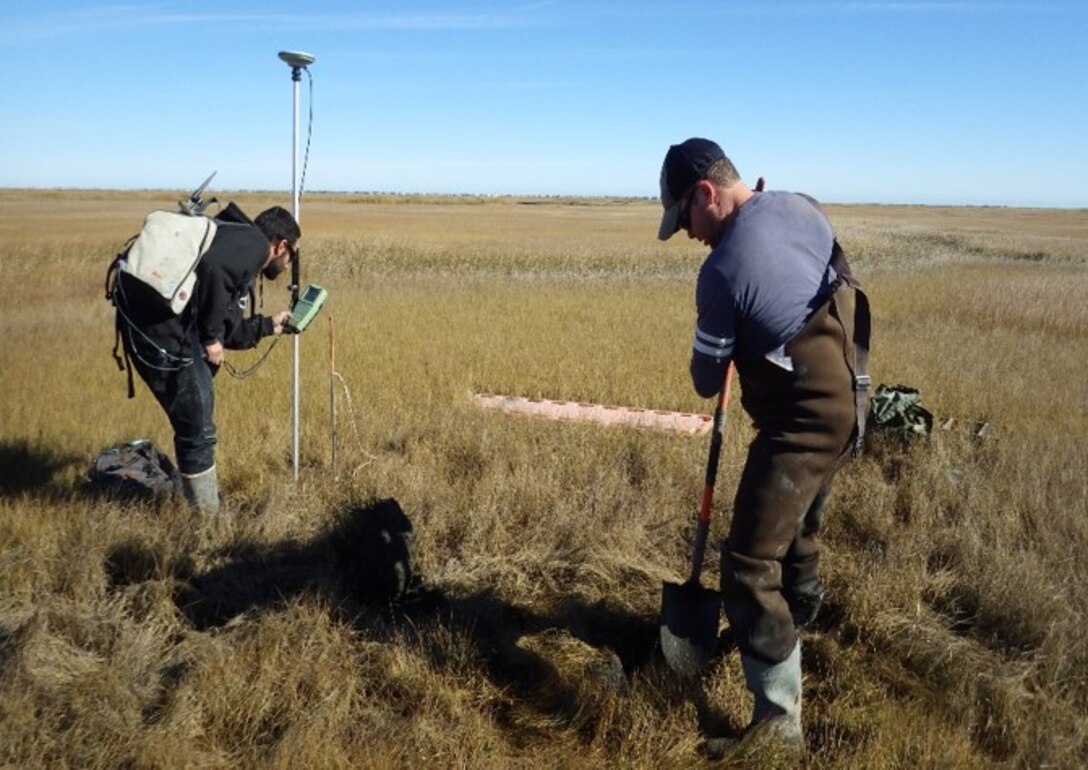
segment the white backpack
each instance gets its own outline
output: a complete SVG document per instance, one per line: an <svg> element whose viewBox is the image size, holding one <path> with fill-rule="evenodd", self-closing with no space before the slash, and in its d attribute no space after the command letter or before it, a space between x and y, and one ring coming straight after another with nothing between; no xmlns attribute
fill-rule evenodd
<svg viewBox="0 0 1088 770"><path fill-rule="evenodd" d="M210 247L217 229L216 221L206 216L155 210L147 216L142 229L126 252L121 255L117 263L118 270L146 284L156 292L175 315L180 314L192 297L196 278L196 266Z"/></svg>

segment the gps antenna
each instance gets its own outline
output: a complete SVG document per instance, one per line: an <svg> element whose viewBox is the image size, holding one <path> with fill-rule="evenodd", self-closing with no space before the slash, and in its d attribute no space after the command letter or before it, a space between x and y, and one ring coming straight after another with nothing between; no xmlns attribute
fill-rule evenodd
<svg viewBox="0 0 1088 770"><path fill-rule="evenodd" d="M187 200L178 201L179 208L182 212L192 216L199 216L204 212L209 204L217 202L215 198L205 201L201 198L204 192L217 172L213 171L204 181L201 185L192 192Z"/></svg>
<svg viewBox="0 0 1088 770"><path fill-rule="evenodd" d="M315 57L307 53L290 51L281 51L277 56L293 68L298 69L306 68L310 64L314 63Z"/></svg>
<svg viewBox="0 0 1088 770"><path fill-rule="evenodd" d="M293 95L292 185L293 215L296 222L300 222L300 189L298 169L299 163L299 83L301 79L301 70L306 68L315 61L315 57L307 53L295 51L281 51L277 56L291 68ZM299 335L292 335L292 460L293 478L297 482L299 475ZM300 270L299 257L297 252L292 266L291 297L293 306L299 300Z"/></svg>

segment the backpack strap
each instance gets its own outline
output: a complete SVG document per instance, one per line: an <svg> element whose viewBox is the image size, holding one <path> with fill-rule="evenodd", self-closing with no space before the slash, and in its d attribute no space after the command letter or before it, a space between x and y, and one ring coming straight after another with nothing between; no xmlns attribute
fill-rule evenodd
<svg viewBox="0 0 1088 770"><path fill-rule="evenodd" d="M131 359L130 361L128 346L125 345L123 337L124 331L123 327L124 323L119 313L117 313L115 323L115 341L112 353L120 371L126 371L127 375L127 396L130 400L135 397L135 392ZM122 355L118 355L118 348L122 350Z"/></svg>
<svg viewBox="0 0 1088 770"><path fill-rule="evenodd" d="M122 250L111 263L107 270L105 281L105 298L113 304L117 309L115 313L115 339L112 355L119 370L127 372L127 385L128 399L135 398L135 392L132 368L128 347L124 343L124 322L116 300L118 275L121 261L125 256L136 236L133 236Z"/></svg>
<svg viewBox="0 0 1088 770"><path fill-rule="evenodd" d="M857 431L852 453L855 457L861 454L866 426L869 392L871 381L868 372L868 362L870 345L871 323L870 307L868 298L858 281L853 276L843 250L835 238L830 263L841 280L855 291L854 331L853 338L854 350L853 385L857 426Z"/></svg>

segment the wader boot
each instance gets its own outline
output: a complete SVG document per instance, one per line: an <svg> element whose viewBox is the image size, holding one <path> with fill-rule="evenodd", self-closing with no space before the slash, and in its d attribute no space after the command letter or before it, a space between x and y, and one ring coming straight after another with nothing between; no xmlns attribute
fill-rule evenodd
<svg viewBox="0 0 1088 770"><path fill-rule="evenodd" d="M742 655L741 660L747 686L755 698L751 721L740 738L712 738L705 743L704 752L711 759L739 758L757 754L772 754L782 757L800 758L804 752L804 738L801 723L801 668L800 639L786 660L776 664L768 664L754 657Z"/></svg>
<svg viewBox="0 0 1088 770"><path fill-rule="evenodd" d="M212 466L206 470L193 475L181 474L181 485L184 496L191 508L209 519L218 517L220 506L216 466Z"/></svg>

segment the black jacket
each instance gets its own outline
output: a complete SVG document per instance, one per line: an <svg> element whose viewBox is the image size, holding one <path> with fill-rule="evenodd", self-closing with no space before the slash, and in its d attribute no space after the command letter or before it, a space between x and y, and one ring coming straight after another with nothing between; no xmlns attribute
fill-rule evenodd
<svg viewBox="0 0 1088 770"><path fill-rule="evenodd" d="M269 252L269 241L255 226L220 222L212 245L197 267L197 283L192 303L198 337L202 344L210 344L216 341L231 349L244 349L254 347L262 336L272 333L272 319L255 314L248 318L244 314L255 279L267 260Z"/></svg>
<svg viewBox="0 0 1088 770"><path fill-rule="evenodd" d="M161 348L171 356L200 356L201 350L192 350L193 335L203 345L219 340L228 349L251 349L262 337L273 333L272 318L254 314L246 317L245 310L255 279L269 256L269 241L258 228L250 224L218 221L216 234L210 247L197 266L197 280L193 298L180 315L172 315L150 288L123 273L119 274L118 304L135 329L123 336L144 356L151 354L154 346Z"/></svg>

